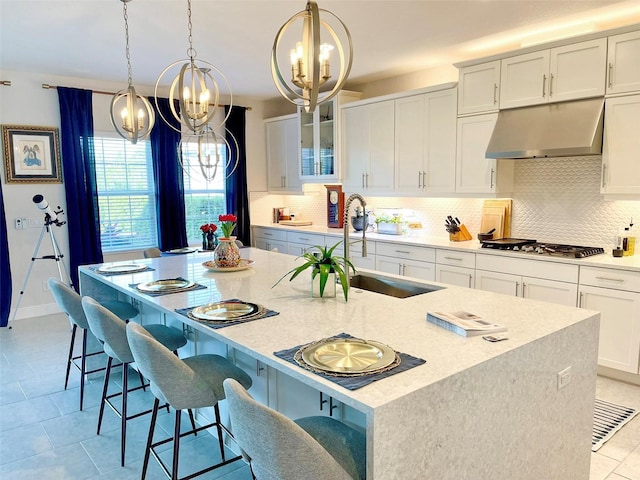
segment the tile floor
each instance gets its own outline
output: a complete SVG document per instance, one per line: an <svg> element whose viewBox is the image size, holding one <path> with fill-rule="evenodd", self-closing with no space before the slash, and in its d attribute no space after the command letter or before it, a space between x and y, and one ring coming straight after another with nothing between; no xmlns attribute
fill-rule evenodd
<svg viewBox="0 0 640 480"><path fill-rule="evenodd" d="M64 369L69 337L69 322L61 313L49 316L15 321L12 329L0 329L0 478L8 480L134 479L140 478L143 451L149 424L149 415L130 421L127 438L127 462L124 468L119 466L119 419L107 408L100 436L95 431L102 384L101 378L94 378L85 385L85 408L79 412L79 373L72 370L69 389L64 390ZM640 480L640 416L639 414L597 452L592 454L591 480ZM207 465L217 450L215 439L207 435L185 438L181 447L181 476ZM600 377L597 384L597 398L640 409L640 387ZM249 480L251 476L248 468L241 460L198 478L228 480ZM153 400L151 393L139 391L130 396L131 408L145 409ZM172 430L173 415L160 414L159 423L167 437ZM167 478L152 458L147 478L151 480ZM118 383L120 375L114 375L114 386Z"/></svg>

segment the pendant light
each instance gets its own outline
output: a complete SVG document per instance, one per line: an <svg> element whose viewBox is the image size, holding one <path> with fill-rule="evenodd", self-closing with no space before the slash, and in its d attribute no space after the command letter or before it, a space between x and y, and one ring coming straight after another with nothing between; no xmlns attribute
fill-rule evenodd
<svg viewBox="0 0 640 480"><path fill-rule="evenodd" d="M128 89L117 92L112 99L110 107L110 118L112 124L119 135L133 144L136 144L139 139L143 139L147 137L153 127L155 120L154 110L146 98L137 94L132 82L132 72L129 47L129 38L127 4L130 0L121 0L123 3L123 14L125 26L126 54L128 70Z"/></svg>
<svg viewBox="0 0 640 480"><path fill-rule="evenodd" d="M203 178L207 182L211 182L222 174L226 178L230 177L236 170L239 159L239 151L237 142L234 136L225 129L226 135L221 135L209 126L205 126L203 130L197 135L193 134L183 134L178 147L178 159L184 171L191 177L195 179ZM227 156L225 161L221 152L222 148L226 149ZM227 139L227 138L231 139L234 149Z"/></svg>
<svg viewBox="0 0 640 480"><path fill-rule="evenodd" d="M352 64L353 48L350 33L345 24L334 14L317 6L316 2L309 0L304 11L299 12L290 18L278 31L272 48L271 61L272 76L276 86L283 97L295 104L303 106L308 113L313 112L316 106L332 99L342 88L349 74ZM291 79L286 81L279 64L285 57L281 51L281 43L294 23L300 23L302 20L302 37L294 44L287 45L291 48L287 57L290 61ZM328 82L332 78L331 71L330 54L335 48L339 57L339 72L334 81ZM326 90L320 90L324 84ZM342 43L347 44L346 50Z"/></svg>
<svg viewBox="0 0 640 480"><path fill-rule="evenodd" d="M188 0L187 17L188 15L189 47L187 51L188 59L179 60L166 67L157 80L155 88L156 105L161 83L167 78L166 84L170 82L169 103L172 115L183 127L194 135L198 135L222 125L228 116L217 126L211 127L209 125L220 106L219 101L220 92L219 81L224 82L231 98L231 90L227 79L218 68L208 62L196 59L197 52L193 47L191 11L191 0ZM175 130L182 131L174 127L160 112L162 119ZM179 111L175 106L176 100L179 106Z"/></svg>

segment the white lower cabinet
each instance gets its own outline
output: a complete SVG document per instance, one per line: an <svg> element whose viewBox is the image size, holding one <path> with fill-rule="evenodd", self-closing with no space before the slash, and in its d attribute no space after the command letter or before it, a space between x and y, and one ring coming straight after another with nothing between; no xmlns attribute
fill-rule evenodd
<svg viewBox="0 0 640 480"><path fill-rule="evenodd" d="M376 270L383 272L388 273L417 278L422 280L435 281L435 249L427 247L420 247L388 243L378 242L376 249Z"/></svg>
<svg viewBox="0 0 640 480"><path fill-rule="evenodd" d="M579 267L576 265L498 256L477 255L476 268L475 288L488 291L575 307L577 299L577 288Z"/></svg>
<svg viewBox="0 0 640 480"><path fill-rule="evenodd" d="M635 374L640 373L640 274L635 272L589 267L581 267L579 295L579 307L601 312L598 363L603 366Z"/></svg>
<svg viewBox="0 0 640 480"><path fill-rule="evenodd" d="M470 288L475 288L475 269L476 257L475 253L465 252L461 252L453 250L436 249L436 281L447 284Z"/></svg>
<svg viewBox="0 0 640 480"><path fill-rule="evenodd" d="M252 385L249 391L253 398L264 405L268 405L272 402L269 397L269 377L270 371L269 367L258 360L236 349L232 349L230 353L235 365L243 370L251 377Z"/></svg>
<svg viewBox="0 0 640 480"><path fill-rule="evenodd" d="M261 227L253 227L253 242L255 247L261 249L271 251L277 251L285 254L288 250L286 235L286 231Z"/></svg>
<svg viewBox="0 0 640 480"><path fill-rule="evenodd" d="M299 256L305 253L306 251L315 246L325 247L325 237L322 235L303 232L287 232L287 248L286 252L291 255ZM314 253L318 249L313 249Z"/></svg>

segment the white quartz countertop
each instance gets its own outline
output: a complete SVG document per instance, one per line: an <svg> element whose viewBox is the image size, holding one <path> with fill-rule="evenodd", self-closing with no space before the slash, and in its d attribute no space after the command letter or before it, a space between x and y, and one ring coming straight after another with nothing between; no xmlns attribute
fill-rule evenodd
<svg viewBox="0 0 640 480"><path fill-rule="evenodd" d="M640 272L640 254L624 257L613 257L610 249L606 249L604 254L583 258L569 258L529 253L525 253L502 250L495 250L483 248L477 239L459 242L450 241L447 237L431 236L425 235L421 230L412 230L402 235L391 235L366 232L366 238L373 241L447 249L458 251L466 251L483 254L505 256L513 258L530 259L560 263L567 263L579 265L620 269ZM316 225L295 227L276 224L253 224L254 227L272 228L285 231L313 233L336 237L336 242L343 238L343 229L330 228ZM350 238L358 239L362 237L362 232L353 231L349 232Z"/></svg>
<svg viewBox="0 0 640 480"><path fill-rule="evenodd" d="M155 270L131 274L104 276L85 266L80 268L82 289L90 283L100 286L106 285L190 324L196 328L364 412L377 408L394 399L434 384L439 381L596 315L593 311L567 307L475 290L431 283L445 287L440 290L404 299L395 298L352 288L347 303L339 290L337 298L312 299L310 293L310 275L302 274L292 282L285 280L273 287L282 275L300 262L294 256L245 247L241 256L256 261L250 269L236 272L209 272L201 264L213 258L210 252L139 260L135 262L148 265ZM361 338L382 342L401 352L425 359L426 364L373 383L356 391L351 391L275 356L274 352L329 337L343 332ZM277 311L279 315L216 330L177 314L174 310L234 298L256 303ZM462 337L426 322L427 311L467 310L508 327L509 340L496 343L487 342L480 337ZM179 276L198 282L208 288L155 297L144 295L129 285Z"/></svg>

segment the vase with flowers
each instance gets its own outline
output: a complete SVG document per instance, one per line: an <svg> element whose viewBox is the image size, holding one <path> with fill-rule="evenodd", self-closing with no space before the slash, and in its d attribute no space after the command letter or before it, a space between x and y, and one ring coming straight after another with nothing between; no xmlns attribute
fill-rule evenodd
<svg viewBox="0 0 640 480"><path fill-rule="evenodd" d="M219 215L220 228L223 236L218 239L219 243L214 252L214 259L216 266L222 268L237 267L241 261L239 246L235 243L236 237L231 235L236 226L237 218L234 214Z"/></svg>
<svg viewBox="0 0 640 480"><path fill-rule="evenodd" d="M202 232L202 250L214 250L217 245L217 238L215 233L217 230L217 225L212 223L213 224L204 224L199 227Z"/></svg>

